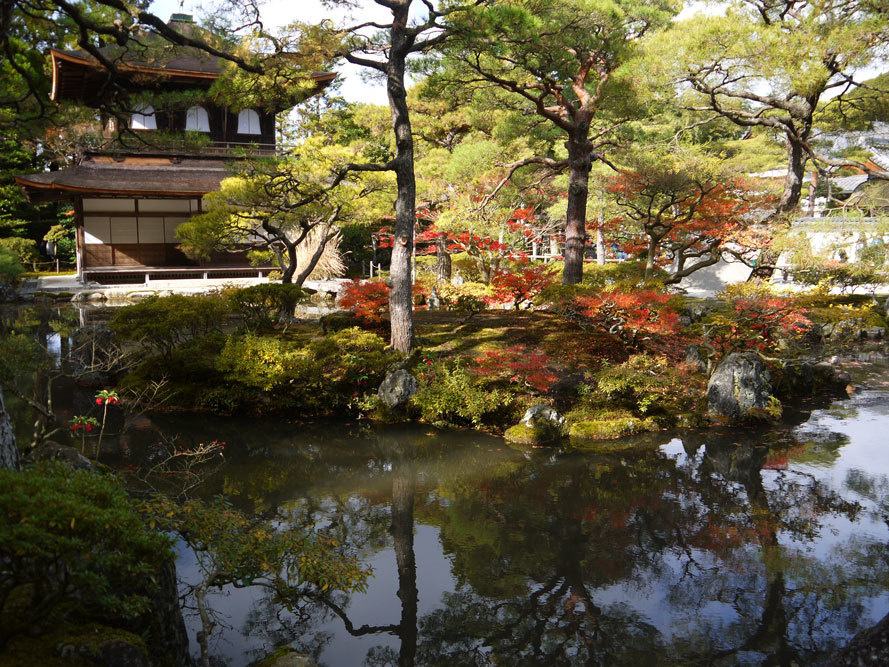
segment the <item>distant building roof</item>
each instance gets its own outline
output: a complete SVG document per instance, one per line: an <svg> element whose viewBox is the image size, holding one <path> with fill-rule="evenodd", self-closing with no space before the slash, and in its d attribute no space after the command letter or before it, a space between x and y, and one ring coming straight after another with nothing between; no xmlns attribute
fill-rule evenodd
<svg viewBox="0 0 889 667"><path fill-rule="evenodd" d="M871 161L882 169L889 171L889 154L871 148L872 154Z"/></svg>
<svg viewBox="0 0 889 667"><path fill-rule="evenodd" d="M868 180L868 174L857 174L855 175L836 178L832 178L831 181L832 186L843 193L848 193L853 191Z"/></svg>
<svg viewBox="0 0 889 667"><path fill-rule="evenodd" d="M77 195L96 195L174 197L200 197L209 192L218 189L220 182L229 175L226 160L188 157L130 156L119 158L110 156L97 155L86 157L81 164L64 170L14 177L29 201L36 202L65 200Z"/></svg>

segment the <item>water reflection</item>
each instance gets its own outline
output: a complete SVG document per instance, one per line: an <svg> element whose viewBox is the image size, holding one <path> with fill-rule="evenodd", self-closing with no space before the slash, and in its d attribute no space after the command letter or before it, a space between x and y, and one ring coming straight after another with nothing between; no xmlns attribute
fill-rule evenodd
<svg viewBox="0 0 889 667"><path fill-rule="evenodd" d="M689 664L815 664L888 611L885 506L889 507L889 469L846 469L864 443L840 429L818 438L805 428L796 439L791 428L739 434L687 434L617 454L527 454L509 450L498 440L467 434L425 432L412 428L373 431L327 425L270 436L232 460L206 492L226 491L240 507L300 525L320 526L348 544L377 571L367 595L303 601L289 613L267 598L246 596L229 602L226 609L242 632L237 649L257 658L269 646L289 642L327 664ZM889 398L862 397L857 419L872 420L874 409L884 416ZM829 411L814 411L814 421L834 420ZM830 422L838 428L859 422Z"/></svg>
<svg viewBox="0 0 889 667"><path fill-rule="evenodd" d="M285 643L327 665L750 664L818 664L889 611L889 459L884 454L889 392L865 391L848 401L787 411L795 420L773 429L648 435L626 451L610 454L510 450L497 438L411 426L372 429L362 423L302 425L279 421L159 415L120 415L104 459L109 465L145 465L157 451L157 441L175 436L184 444L226 440L226 464L201 488L202 495L226 494L238 509L288 524L318 528L339 540L376 571L367 594L281 601L256 590L223 590L212 605L230 618L214 649L219 660L242 665ZM183 552L179 571L186 580L193 576L194 558ZM57 399L58 408L74 410L78 398ZM56 341L49 327L45 342Z"/></svg>

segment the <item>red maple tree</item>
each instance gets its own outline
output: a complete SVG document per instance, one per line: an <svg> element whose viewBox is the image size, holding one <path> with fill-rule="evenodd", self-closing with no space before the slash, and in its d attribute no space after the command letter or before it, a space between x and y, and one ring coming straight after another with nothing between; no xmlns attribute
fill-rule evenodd
<svg viewBox="0 0 889 667"><path fill-rule="evenodd" d="M628 254L645 256L646 262L646 276L651 277L657 268L674 265L665 283L675 284L696 271L717 263L729 245L743 243L743 233L758 220L769 195L756 190L740 179L724 179L716 175L700 174L689 168L672 168L656 162L638 165L636 170L626 171L613 178L608 189L624 212L609 223L613 227L621 227L630 235L622 247ZM733 256L743 255L747 248L731 247Z"/></svg>

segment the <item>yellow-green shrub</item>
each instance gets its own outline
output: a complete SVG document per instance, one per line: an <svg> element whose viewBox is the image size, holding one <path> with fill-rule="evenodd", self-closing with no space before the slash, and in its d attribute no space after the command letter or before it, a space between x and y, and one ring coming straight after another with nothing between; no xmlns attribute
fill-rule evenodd
<svg viewBox="0 0 889 667"><path fill-rule="evenodd" d="M411 400L411 404L419 408L422 418L428 422L462 426L470 425L475 426L502 422L507 416L514 396L508 389L489 386L469 372L459 361L451 362L439 361L425 368L419 375L419 391Z"/></svg>

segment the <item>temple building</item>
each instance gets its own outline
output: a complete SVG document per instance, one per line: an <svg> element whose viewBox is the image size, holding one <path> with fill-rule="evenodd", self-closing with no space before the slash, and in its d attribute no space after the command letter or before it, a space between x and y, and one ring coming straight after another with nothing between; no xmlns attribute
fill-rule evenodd
<svg viewBox="0 0 889 667"><path fill-rule="evenodd" d="M190 259L179 248L175 229L201 210L202 197L230 175L232 162L247 155L276 155L276 114L288 109L232 108L213 104L208 91L223 70L218 59L194 48L172 47L161 58L119 58L115 63L122 83L142 102L134 104L126 118L97 116L97 133L104 136L103 149L85 151L75 167L15 177L26 196L32 202L71 201L76 221L77 274L80 279L112 283L147 281L151 278L208 277L233 278L260 275L273 267L251 267L244 254L219 253L204 262ZM99 110L102 92L109 80L106 68L86 52L51 49L53 102L74 102ZM151 104L152 95L180 91L191 105L174 108L162 101ZM176 14L169 22L173 28L186 34L197 29L189 15ZM317 92L336 78L334 73L313 74Z"/></svg>

